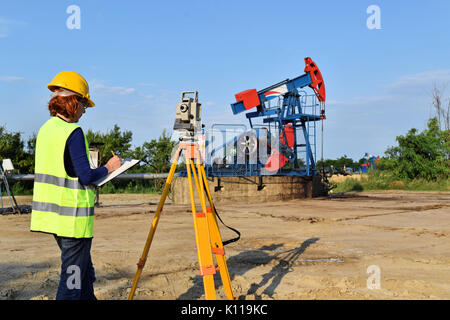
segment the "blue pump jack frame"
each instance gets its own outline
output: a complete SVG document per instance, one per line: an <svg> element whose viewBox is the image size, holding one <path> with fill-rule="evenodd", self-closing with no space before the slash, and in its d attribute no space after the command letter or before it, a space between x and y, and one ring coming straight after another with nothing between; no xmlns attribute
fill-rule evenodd
<svg viewBox="0 0 450 320"><path fill-rule="evenodd" d="M269 125L274 124L278 131L275 136L278 137L283 133L284 139L284 143L287 147L286 135L283 127L288 124L292 125L294 133L294 146L292 152L288 158L290 162L296 164L298 158L298 148L304 148L306 153L306 166L305 170L286 170L280 169L276 175L283 175L291 176L295 175L306 176L312 176L317 175L315 159L316 151L316 140L315 125L313 126L314 132L313 137L315 142L311 145L310 123L321 120L320 116L317 112L317 101L313 95L311 95L313 101L312 105L306 106L302 106L300 89L309 85L313 82L309 73L305 74L291 80L287 79L261 90L257 92L260 103L256 111L245 113L251 128L254 129L253 120L259 118L263 118L263 123ZM243 172L241 167L239 171L232 164L226 168L212 170L207 165L207 176L257 176L261 175L264 164L259 164L256 170L253 165ZM267 107L269 99L266 98L265 93L284 85L286 86L287 91L283 96L283 103L281 107L273 108ZM231 104L233 114L237 114L246 111L243 102L242 101ZM306 143L300 145L297 140L297 130L301 128ZM304 113L305 107L312 107L311 113Z"/></svg>

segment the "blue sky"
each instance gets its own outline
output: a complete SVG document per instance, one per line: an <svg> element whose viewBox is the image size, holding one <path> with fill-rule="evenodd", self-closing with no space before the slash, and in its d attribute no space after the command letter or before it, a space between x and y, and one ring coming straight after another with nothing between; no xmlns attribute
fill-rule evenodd
<svg viewBox="0 0 450 320"><path fill-rule="evenodd" d="M424 129L428 118L433 114L431 106L431 91L433 83L446 84L450 81L449 1L319 1L140 1L10 1L0 0L0 125L6 125L8 130L23 132L25 137L38 130L48 117L46 106L50 95L45 85L59 72L65 70L77 71L88 80L96 107L85 114L80 123L84 130L91 129L105 131L117 124L123 129L133 131L133 144L137 145L159 136L164 128L172 130L175 108L182 90L198 90L203 107L203 119L207 128L216 123L247 123L244 115L232 115L230 103L234 102L234 94L250 88L262 89L277 82L303 74L305 56L313 57L324 77L327 93L327 118L324 123L324 158L336 158L345 154L358 161L366 152L381 156L386 148L396 144L395 137L404 134L411 128ZM381 8L381 30L368 30L366 22L370 15L365 11L372 4ZM81 8L81 29L68 30L66 22L70 15L65 11L72 4Z"/></svg>

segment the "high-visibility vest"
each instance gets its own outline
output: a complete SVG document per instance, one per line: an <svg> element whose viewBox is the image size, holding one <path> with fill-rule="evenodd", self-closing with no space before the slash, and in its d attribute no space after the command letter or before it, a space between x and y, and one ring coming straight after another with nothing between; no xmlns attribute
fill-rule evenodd
<svg viewBox="0 0 450 320"><path fill-rule="evenodd" d="M40 129L37 137L35 159L35 175L30 230L55 234L59 236L77 238L93 238L94 206L94 189L90 186L82 185L77 178L70 177L65 170L64 157L66 142L72 132L80 126L74 123L69 123L57 117L52 117ZM86 153L90 160L88 144L85 136Z"/></svg>

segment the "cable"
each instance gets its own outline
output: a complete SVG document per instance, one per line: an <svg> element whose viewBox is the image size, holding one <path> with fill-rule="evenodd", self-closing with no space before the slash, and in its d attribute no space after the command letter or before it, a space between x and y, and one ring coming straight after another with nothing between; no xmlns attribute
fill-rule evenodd
<svg viewBox="0 0 450 320"><path fill-rule="evenodd" d="M224 223L217 211L214 204L212 203L211 202L212 207L212 211L213 209L215 213L219 220L223 225L237 234L238 236L236 237L222 242L223 246L225 246L231 243L235 242L239 240L241 236L241 233L236 229L229 226ZM203 188L205 192L206 193L207 193L206 189L205 184L203 184Z"/></svg>
<svg viewBox="0 0 450 320"><path fill-rule="evenodd" d="M225 246L231 243L235 242L239 240L241 236L241 233L236 229L229 226L225 224L219 215L213 203L213 209L216 215L220 221L223 225L237 234L238 236L234 238L224 241L223 242L223 246Z"/></svg>

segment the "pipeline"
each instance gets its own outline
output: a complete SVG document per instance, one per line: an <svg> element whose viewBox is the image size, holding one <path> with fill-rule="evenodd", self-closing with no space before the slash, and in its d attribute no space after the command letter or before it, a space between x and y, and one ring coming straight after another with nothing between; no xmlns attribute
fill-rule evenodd
<svg viewBox="0 0 450 320"><path fill-rule="evenodd" d="M113 179L130 180L146 180L161 179L165 179L168 177L169 173L156 173L158 174L150 173L138 173L134 174L123 174L119 175ZM25 181L29 181L34 180L34 174L15 174L17 175L12 175L7 178L11 180ZM178 177L178 173L174 173L174 177Z"/></svg>

